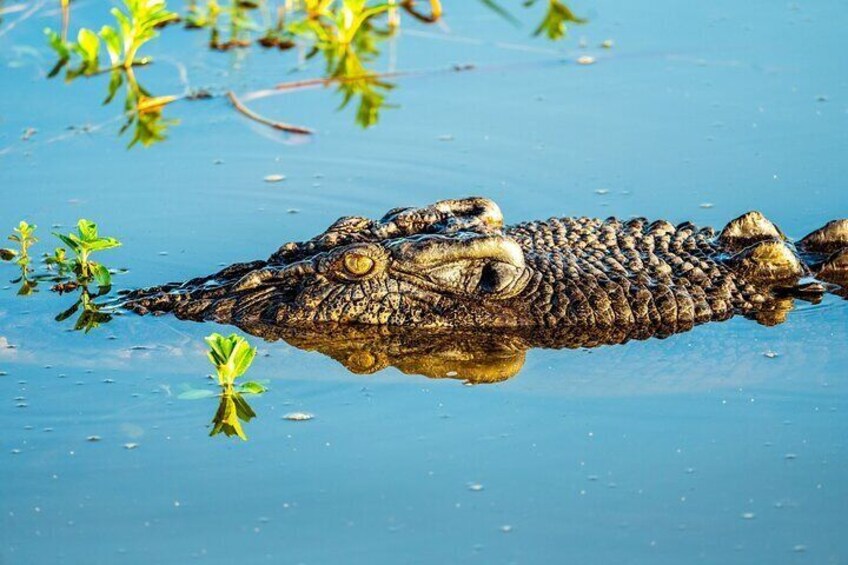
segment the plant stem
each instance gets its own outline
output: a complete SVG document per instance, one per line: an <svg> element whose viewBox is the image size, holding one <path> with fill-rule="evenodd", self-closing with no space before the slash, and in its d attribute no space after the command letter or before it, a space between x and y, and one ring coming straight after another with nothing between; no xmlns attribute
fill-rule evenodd
<svg viewBox="0 0 848 565"><path fill-rule="evenodd" d="M227 96L238 112L253 120L278 130L284 131L290 133L311 135L315 132L310 129L300 126L288 124L267 119L254 112L242 104L241 102L232 91L228 91Z"/></svg>

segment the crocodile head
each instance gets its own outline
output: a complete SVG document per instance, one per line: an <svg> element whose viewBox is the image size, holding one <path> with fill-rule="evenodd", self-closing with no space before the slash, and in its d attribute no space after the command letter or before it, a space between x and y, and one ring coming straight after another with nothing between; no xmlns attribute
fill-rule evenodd
<svg viewBox="0 0 848 565"><path fill-rule="evenodd" d="M848 284L848 221L836 220L793 245L774 224L755 211L732 220L717 237L711 228L699 228L687 222L675 226L665 221L569 218L527 223L504 228L502 214L495 203L483 197L441 201L427 207L394 209L377 221L361 217L343 217L313 239L285 244L266 260L233 265L211 276L128 293L122 305L141 313L173 312L177 317L246 326L257 322L299 328L325 323L436 328L477 328L585 326L641 326L654 335L685 330L696 324L742 314L769 324L780 323L796 297L816 301L825 290ZM816 276L817 282L800 282L806 276Z"/></svg>
<svg viewBox="0 0 848 565"><path fill-rule="evenodd" d="M343 217L319 235L307 241L286 244L266 261L235 265L207 278L195 279L179 286L158 287L129 298L128 305L137 311L172 311L179 317L241 323L260 321L290 326L324 323L436 326L473 326L484 321L487 326L519 326L520 308L504 307L525 289L531 276L520 245L503 233L503 218L496 204L487 199L471 198L462 200L444 201L422 208L394 209L377 221L359 217Z"/></svg>

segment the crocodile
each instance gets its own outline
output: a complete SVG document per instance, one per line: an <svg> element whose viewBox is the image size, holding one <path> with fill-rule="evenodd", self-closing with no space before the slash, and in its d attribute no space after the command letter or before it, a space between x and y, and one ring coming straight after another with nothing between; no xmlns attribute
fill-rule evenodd
<svg viewBox="0 0 848 565"><path fill-rule="evenodd" d="M579 335L591 342L618 342L632 338L663 337L688 330L697 325L742 315L770 326L782 322L794 298L818 302L827 291L844 297L848 279L848 219L835 220L794 242L759 212L749 212L731 221L720 231L686 222L675 225L665 220L630 219L554 218L505 226L500 208L490 198L474 197L436 202L425 207L394 208L377 221L362 217L342 217L315 238L283 245L267 259L235 264L209 276L124 293L121 306L141 314L173 313L177 318L230 324L245 328L275 328L293 340L298 332L313 336L324 325L393 327L420 330L452 329L478 333L512 331L544 341L544 335Z"/></svg>

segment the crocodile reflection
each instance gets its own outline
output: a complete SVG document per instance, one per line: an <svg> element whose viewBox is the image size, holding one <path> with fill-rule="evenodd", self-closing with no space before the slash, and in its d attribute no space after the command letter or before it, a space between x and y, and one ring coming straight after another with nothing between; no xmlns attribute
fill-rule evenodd
<svg viewBox="0 0 848 565"><path fill-rule="evenodd" d="M690 328L644 326L615 328L589 327L567 327L555 329L517 329L480 332L443 329L429 329L383 326L363 326L340 324L317 324L313 327L295 329L260 323L238 325L242 330L270 342L283 341L301 350L318 352L340 363L353 373L365 375L393 367L405 374L422 376L435 379L450 378L473 384L498 383L516 376L524 365L527 351L534 348L553 349L577 349L624 344L632 340L663 339L677 333L688 332ZM795 301L788 297L773 302L770 308L757 312L753 320L765 326L773 326L784 322Z"/></svg>

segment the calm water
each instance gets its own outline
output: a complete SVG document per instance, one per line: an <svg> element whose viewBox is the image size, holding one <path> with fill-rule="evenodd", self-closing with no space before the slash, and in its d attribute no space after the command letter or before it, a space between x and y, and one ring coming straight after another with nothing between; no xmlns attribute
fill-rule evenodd
<svg viewBox="0 0 848 565"><path fill-rule="evenodd" d="M848 303L833 297L792 312L785 323L770 329L740 318L669 338L591 350L531 351L520 374L501 384L467 387L452 379L430 380L390 368L371 376L354 375L329 358L278 342L263 344L250 376L270 380L271 391L250 401L259 417L245 426L250 440L207 436L216 401L177 399L184 387L204 387L209 369L202 337L226 327L124 315L86 335L52 319L75 300L43 291L21 299L10 284L0 294L0 563L317 563L770 562L845 563L848 559L848 370ZM10 230L22 217L41 226L38 254L51 248L50 226L90 217L125 243L103 260L130 270L115 283L125 289L210 273L220 264L265 257L286 240L309 238L342 214L380 215L391 207L477 193L496 199L510 221L560 215L641 216L719 225L749 209L758 208L796 238L837 217L848 217L845 153L848 140L848 20L842 3L634 2L603 0L573 6L593 20L561 44L529 37L537 14L520 14L525 25L514 28L475 3L448 2L447 29L405 23L403 35L386 45L378 69L419 70L474 63L477 70L400 78L377 127L362 131L331 89L256 99L249 104L263 115L316 128L313 139L293 139L242 118L221 98L170 105L165 113L181 120L163 144L126 151L128 136L117 137L119 105L102 107L106 77L67 84L43 79L52 62L40 30L59 21L47 6L0 37L0 226ZM205 51L205 34L170 30L147 51L160 61L138 74L154 94L182 92L177 63L183 63L191 86L242 93L321 73L317 62L293 73L294 56L256 50L222 54ZM106 19L100 2L79 2L72 24L99 27ZM316 414L312 421L292 422L281 417L292 410ZM598 57L594 66L573 63L585 53ZM269 173L287 175L282 183L262 182ZM0 264L4 281L15 277L14 267ZM616 41L612 51L595 47L607 37ZM67 127L101 126L81 135Z"/></svg>

